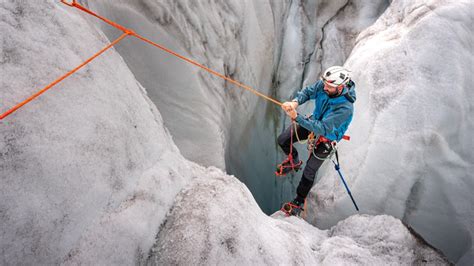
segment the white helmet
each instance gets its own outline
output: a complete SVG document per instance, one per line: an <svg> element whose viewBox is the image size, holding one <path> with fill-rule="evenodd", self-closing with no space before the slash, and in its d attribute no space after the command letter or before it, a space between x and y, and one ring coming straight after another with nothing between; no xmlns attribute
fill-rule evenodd
<svg viewBox="0 0 474 266"><path fill-rule="evenodd" d="M332 66L325 70L321 77L324 83L330 86L335 87L339 87L339 86L347 84L351 79L350 71L340 66Z"/></svg>

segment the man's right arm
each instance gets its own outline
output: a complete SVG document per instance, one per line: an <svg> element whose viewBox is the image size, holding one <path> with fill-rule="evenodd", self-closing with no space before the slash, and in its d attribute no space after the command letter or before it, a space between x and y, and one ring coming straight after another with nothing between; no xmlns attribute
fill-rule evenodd
<svg viewBox="0 0 474 266"><path fill-rule="evenodd" d="M319 84L323 82L322 81L318 81L318 82L306 87L297 93L297 96L291 101L294 101L298 103L298 105L304 104L304 103L310 99L314 99L315 95L315 92L321 84Z"/></svg>

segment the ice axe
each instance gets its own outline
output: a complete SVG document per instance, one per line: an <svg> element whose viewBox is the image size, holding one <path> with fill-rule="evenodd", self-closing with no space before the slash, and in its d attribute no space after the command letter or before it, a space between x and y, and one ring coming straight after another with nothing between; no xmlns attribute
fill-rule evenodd
<svg viewBox="0 0 474 266"><path fill-rule="evenodd" d="M340 166L338 157L337 148L335 154L336 154L336 158L337 164L333 159L332 162L334 163L335 167L335 169L338 173L345 187L345 188L349 195L354 205L356 210L359 211L359 209L357 204L354 199L348 186L340 170ZM335 148L334 146L333 148Z"/></svg>

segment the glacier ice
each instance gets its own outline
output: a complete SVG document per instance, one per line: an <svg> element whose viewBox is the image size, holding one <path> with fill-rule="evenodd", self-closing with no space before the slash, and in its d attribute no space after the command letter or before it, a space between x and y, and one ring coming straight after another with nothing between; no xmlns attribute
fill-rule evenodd
<svg viewBox="0 0 474 266"><path fill-rule="evenodd" d="M109 264L116 259L131 265L138 250L147 250L153 243L154 235L179 190L193 177L194 166L182 157L165 128L160 114L121 57L112 49L72 76L4 120L0 127L0 235L0 264L56 264L77 261L90 264ZM71 69L108 44L108 40L95 26L88 23L81 16L52 1L37 3L30 1L1 1L0 6L0 63L2 111L19 102L66 71Z"/></svg>
<svg viewBox="0 0 474 266"><path fill-rule="evenodd" d="M163 245L171 251L175 240L170 227L185 230L176 233L195 232L197 242L211 236L212 256L205 257L207 261L264 263L277 261L334 264L391 262L395 264L425 261L442 264L447 262L423 243L415 239L398 220L389 216L353 216L344 220L351 212L343 191L334 176L326 175L314 190L317 204L308 210L308 220L329 230L319 230L296 218L268 217L259 210L248 190L236 179L215 168L204 168L185 159L180 153L203 164L243 171L235 160L262 175L271 167L276 152L274 144L267 141L283 123L272 106L199 71L128 38L86 67L0 123L0 218L1 228L0 259L3 264L132 264L151 256L150 262L171 259L158 255ZM429 72L433 60L447 61L453 64L472 61L464 23L469 20L468 8L457 18L452 5L467 5L466 1L451 1L443 8L439 8L440 1L431 1L427 7L408 1L392 1L387 15L355 40L356 35L375 20L389 3L385 1L347 5L342 1L245 2L237 1L216 2L217 9L208 9L199 2L171 1L145 1L80 1L150 37L159 35L159 41L267 93L289 98L293 90L317 77L321 61L332 64L328 51L342 51L341 62L351 53L348 65L356 69L400 70L399 65L370 65L373 49L384 57L402 55L397 41L406 46L415 39L417 45L428 45L431 37L421 34L422 38L401 38L423 32L426 19L437 26L452 20L459 24L451 29L451 41L437 38L428 51L443 41L457 48L458 57L448 58L443 52L434 59L426 52L418 54L422 67L412 62L411 68L420 67L429 78L451 86L440 66L434 74ZM359 93L361 116L356 118L351 134L358 137L340 147L355 155L344 157L343 163L357 194L366 207L370 205L362 183L371 183L379 192L369 191L380 204L370 209L369 214L388 213L410 224L433 244L453 258L465 255L459 262L468 263L472 255L472 197L465 190L472 187L472 178L461 176L473 169L468 132L472 129L470 91L465 89L473 81L460 70L467 63L461 63L449 73L458 80L456 93L466 97L458 102L447 93L436 103L443 108L439 111L417 98L425 116L418 122L405 113L406 98L417 89L394 76L392 81L404 85L399 107L386 103L391 92L382 86L378 76L357 72ZM0 59L1 111L5 110L104 47L118 33L97 24L96 20L51 1L2 1L0 5ZM410 173L416 173L418 165L431 166L425 174L435 174L444 186L411 178L402 185L395 182L391 169L366 164L365 157L380 158L386 167L391 159L384 154L394 154L408 163ZM428 125L431 129L403 140L412 144L421 141L425 145L406 154L387 144L385 136L397 136L401 119L377 109L392 108L412 125ZM270 199L283 185L257 179L246 173L240 178L255 187L268 189L258 202ZM346 23L344 17L355 16L349 36L333 37ZM383 177L363 180L367 174L358 174L357 165L362 165L361 172L386 171ZM296 39L286 39L284 47L274 47L274 39L290 38L289 31L294 31ZM329 16L313 22L305 13L321 12ZM184 215L203 223L182 224L175 218ZM324 43L315 30L327 20ZM242 257L253 245L258 245L256 258ZM438 198L426 197L426 191L436 191L447 204L439 204ZM464 123L455 124L457 120L449 115L460 109ZM193 254L203 250L192 243L184 248ZM438 19L428 12L420 18L416 15L434 6ZM369 138L380 146L367 148L361 143ZM146 52L135 52L136 61L125 55L135 48ZM420 158L418 152L426 156L438 152L442 157ZM222 208L234 209L231 221ZM234 147L244 147L243 155L232 152ZM395 21L410 16L408 26ZM444 112L439 122L432 111ZM424 206L435 207L436 213L426 212ZM191 94L193 98L188 102L180 92ZM211 157L198 157L199 148ZM448 128L440 128L446 121L455 123ZM255 125L264 125L264 131L254 131ZM376 45L377 40L387 42L389 47ZM243 13L250 13L249 21L241 19ZM440 227L447 235L434 234ZM182 69L185 74L177 76L175 69ZM443 239L459 245L446 246ZM462 181L442 178L453 175ZM207 115L199 119L194 110ZM175 195L187 185L176 201ZM446 172L442 166L458 170ZM231 257L222 257L227 252L234 252ZM439 219L427 225L424 220ZM256 146L264 142L263 152ZM182 22L179 29L173 20ZM211 33L220 28L223 34ZM243 41L234 40L237 33ZM395 188L393 194L383 192ZM453 223L445 223L451 215ZM268 34L257 38L258 32ZM348 227L360 229L353 233ZM457 139L466 141L463 147Z"/></svg>
<svg viewBox="0 0 474 266"><path fill-rule="evenodd" d="M238 80L245 80L246 85L260 89L267 94L270 87L271 67L272 49L272 17L264 14L271 11L268 4L255 4L249 1L213 1L209 3L182 1L87 1L90 7L107 17L134 30L139 33L216 71ZM121 54L139 81L147 89L150 99L158 105L166 126L170 129L179 148L187 158L207 166L212 165L225 169L226 165L224 152L231 134L241 135L245 125L243 121L256 112L258 98L196 67L138 40L132 41L116 48ZM104 23L101 28L111 39L121 33Z"/></svg>
<svg viewBox="0 0 474 266"><path fill-rule="evenodd" d="M394 1L375 24L360 34L346 65L353 70L358 86L358 100L355 106L356 113L349 131L353 141L341 144L342 165L351 188L363 212L372 214L387 213L399 218L414 228L433 245L442 250L454 263L463 257L466 262L474 260L472 241L474 234L474 198L472 193L474 164L472 132L474 128L472 116L473 104L472 84L474 80L469 70L474 62L472 16L473 1ZM354 213L353 207L334 171L327 170L323 178L313 189L314 207L316 214L311 220L319 226L325 228Z"/></svg>
<svg viewBox="0 0 474 266"><path fill-rule="evenodd" d="M356 215L340 222L329 230L320 230L306 223L302 218L286 217L280 211L269 217L259 209L249 190L238 180L216 169L205 176L197 178L179 194L173 207L158 235L157 240L149 256L144 262L154 265L329 265L417 265L425 263L429 265L444 265L448 262L434 250L415 238L399 220L387 215L374 216L364 215Z"/></svg>
<svg viewBox="0 0 474 266"><path fill-rule="evenodd" d="M375 21L389 3L385 0L375 1L369 4L356 0L352 5L344 1L295 1L289 2L267 1L213 1L205 6L201 2L175 1L101 1L85 1L90 7L109 18L122 24L219 72L227 75L282 101L289 99L295 90L314 81L321 70L320 61L342 64L360 31ZM239 177L252 191L262 209L269 214L284 201L293 196L296 181L286 182L276 179L273 173L275 165L282 160L274 138L287 122L279 108L249 93L182 62L151 46L133 40L116 48L139 81L146 88L151 100L157 104L167 127L184 156L203 165L213 165ZM110 26L102 24L101 28L112 41L119 33ZM337 29L344 26L349 34L338 34ZM197 111L190 106L200 106ZM337 42L339 46L328 45ZM352 23L347 27L348 19Z"/></svg>

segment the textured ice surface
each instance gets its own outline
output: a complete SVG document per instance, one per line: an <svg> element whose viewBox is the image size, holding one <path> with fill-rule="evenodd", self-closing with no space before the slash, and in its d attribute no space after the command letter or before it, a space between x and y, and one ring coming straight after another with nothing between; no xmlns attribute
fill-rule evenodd
<svg viewBox="0 0 474 266"><path fill-rule="evenodd" d="M151 100L156 103L166 125L184 156L205 166L214 165L236 175L248 185L263 208L268 211L277 208L282 200L273 173L276 161L275 120L281 113L274 105L240 88L169 55L147 44L134 40L117 48L138 80L146 89ZM212 1L208 2L196 1L146 1L89 1L90 7L102 14L122 24L155 41L265 94L271 94L275 27L270 3L266 1ZM103 24L101 27L110 39L115 38L119 33L109 26Z"/></svg>
<svg viewBox="0 0 474 266"><path fill-rule="evenodd" d="M148 263L159 265L335 265L417 265L425 263L429 265L444 265L448 262L430 248L415 238L399 220L387 215L374 216L364 215L356 215L340 222L329 230L320 230L308 224L302 219L294 217L286 217L280 211L269 217L260 210L248 189L240 182L231 176L227 176L216 169L215 173L210 172L207 176L197 179L179 194L173 207L157 237L157 241L151 252Z"/></svg>
<svg viewBox="0 0 474 266"><path fill-rule="evenodd" d="M474 128L473 112L472 67L474 61L473 46L473 1L393 1L391 5L377 22L359 35L356 46L346 64L353 71L358 87L358 100L355 107L355 117L348 133L352 136L352 141L340 144L343 171L363 213L377 214L384 213L397 217L413 227L432 244L442 250L454 263L464 255L464 262L474 261L472 242L474 234L474 198L473 194L474 146L472 135ZM313 198L317 197L316 216L311 220L317 225L327 227L354 213L354 208L335 171L327 168L326 174L315 188Z"/></svg>
<svg viewBox="0 0 474 266"><path fill-rule="evenodd" d="M160 224L173 201L174 196L193 175L195 166L182 157L164 127L161 116L120 56L112 49L66 80L2 121L0 128L0 264L49 265L63 263L108 264L115 263L132 264L136 256L150 248ZM109 43L106 37L77 14L51 1L1 1L0 6L0 95L2 112L25 98L77 65Z"/></svg>
<svg viewBox="0 0 474 266"><path fill-rule="evenodd" d="M273 26L270 5L262 1L258 3L251 1L212 1L208 2L180 0L154 1L145 0L141 1L89 1L89 6L101 14L130 28L141 34L218 72L238 80L268 95L270 87L273 50ZM242 89L230 84L196 67L138 40L134 40L117 48L139 81L146 89L152 101L156 103L179 148L187 158L205 165L211 165L226 169L225 151L228 147L233 154L237 143L230 147L227 143L235 138L241 142L241 136L246 128L256 127L256 122L249 119L255 113L265 109L267 103ZM102 29L112 39L119 34L113 27L103 24ZM248 145L241 145L244 149Z"/></svg>
<svg viewBox="0 0 474 266"><path fill-rule="evenodd" d="M182 158L163 124L168 125L186 155L204 154L200 162L223 167L225 161L241 162L233 171L266 173L269 169L260 166L261 159L274 156L274 145L267 140L274 137L274 111L253 96L239 90L220 91L229 86L152 49L136 53L137 61L126 57L124 51L149 49L132 39L126 39L117 47L125 59L112 49L79 72L0 123L0 222L1 226L0 257L2 264L79 264L132 264L146 258L152 245L157 242L151 260L170 260L165 256L156 256L164 243L172 250L170 230L173 224L183 232L196 232L198 241L211 236L212 257L191 243L186 248L191 256L201 251L205 261L224 262L223 252L234 252L228 261L252 263L271 263L279 259L287 263L365 264L434 262L444 263L432 250L416 242L398 220L388 216L354 216L323 232L295 218L276 220L263 215L246 189L238 181L216 169L204 169ZM472 66L472 3L464 1L431 2L392 1L392 6L384 17L359 37L348 64L355 72L359 95L356 118L351 129L352 142L341 145L343 156L343 169L361 207L370 214L388 213L411 225L431 243L440 248L453 260L467 264L472 261L473 197L468 192L472 186L472 106L471 78L465 70ZM291 88L317 77L319 59L311 59L305 68L292 68L311 53L312 40L318 40L314 33L295 35L305 43L297 53L274 47L268 35L259 40L255 33L275 26L275 38L289 38L288 32L305 26L304 14L313 8L328 16L323 21L357 7L351 14L361 19L350 21L350 38L342 35L346 45L335 45L334 51L350 52L356 33L373 22L386 3L345 5L344 1L298 2L217 2L218 10L210 10L196 2L170 1L166 4L149 1L111 1L90 3L110 18L121 20L148 37L159 36L159 41L255 87L284 99L291 94ZM108 43L96 20L51 1L2 1L0 5L0 61L1 111L7 109L78 64ZM333 172L316 187L318 217L308 213L311 222L329 228L352 213L352 206ZM256 194L260 203L272 198L278 184L244 174L241 179L266 192ZM155 240L160 227L178 192L195 176L202 177L179 197L176 206ZM325 31L329 41L345 24L346 15L334 18ZM211 43L202 38L214 30L225 8L223 35L209 34ZM191 219L198 219L202 224L175 224L172 219L186 215ZM246 247L258 247L248 252L264 252L264 259L238 256L251 249ZM281 60L278 79L268 57ZM247 24L239 17L250 9L254 13ZM188 102L175 83L195 97ZM259 20L270 4L273 16ZM172 36L191 37L184 45ZM188 205L203 207L191 210L182 202L202 203ZM322 45L327 56L332 41ZM223 150L239 147L243 154ZM255 125L264 126L267 131L255 131ZM267 143L262 153L256 152L262 143ZM276 20L278 16L291 14L288 19ZM188 74L175 76L176 68ZM165 100L154 93L165 91ZM206 117L199 121L196 109ZM194 227L209 229L203 232L194 231ZM360 230L348 232L346 225ZM211 14L206 22L202 12ZM221 211L226 208L233 210L230 214ZM118 35L105 31L109 38ZM193 153L200 147L205 153ZM305 244L296 250L297 242ZM284 86L277 84L292 80Z"/></svg>
<svg viewBox="0 0 474 266"><path fill-rule="evenodd" d="M177 1L111 1L88 1L91 8L153 40L215 70L282 101L288 100L296 90L315 81L321 69L333 63L342 64L352 48L358 32L374 22L388 4L383 0L368 3L340 1L214 1L206 2L181 0ZM133 40L120 45L117 49L158 108L177 145L186 157L201 164L217 166L236 176L248 186L265 212L270 213L284 201L294 196L295 182L283 182L274 178L273 172L276 164L282 160L279 150L276 146L275 137L285 125L284 115L279 107L169 55L147 44ZM110 39L116 38L120 32L103 23L101 27Z"/></svg>

